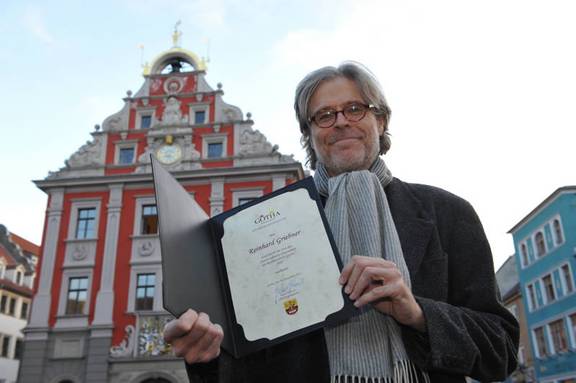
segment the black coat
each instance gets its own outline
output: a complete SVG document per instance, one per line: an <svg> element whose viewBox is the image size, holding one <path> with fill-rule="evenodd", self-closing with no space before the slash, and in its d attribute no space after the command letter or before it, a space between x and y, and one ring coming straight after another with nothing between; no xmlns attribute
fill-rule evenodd
<svg viewBox="0 0 576 383"><path fill-rule="evenodd" d="M517 320L501 305L495 279L491 252L480 221L470 204L457 196L435 187L405 183L395 178L386 188L386 193L410 274L413 292L424 313L427 327L426 334L401 325L404 344L412 362L429 373L432 382L464 382L467 375L481 381L502 380L515 369L519 332ZM330 382L328 359L323 332L320 330L237 360L223 352L219 358L207 364L186 365L190 382L248 383L271 382Z"/></svg>

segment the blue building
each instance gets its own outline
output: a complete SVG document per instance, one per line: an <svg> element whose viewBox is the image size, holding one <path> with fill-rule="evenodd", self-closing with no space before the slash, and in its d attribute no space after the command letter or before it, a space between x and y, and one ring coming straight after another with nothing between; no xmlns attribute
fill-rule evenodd
<svg viewBox="0 0 576 383"><path fill-rule="evenodd" d="M558 189L547 198L510 230L514 240L516 261L522 297L525 309L527 328L534 359L534 369L536 381L546 383L576 383L576 290L574 272L576 266L576 186L566 186Z"/></svg>

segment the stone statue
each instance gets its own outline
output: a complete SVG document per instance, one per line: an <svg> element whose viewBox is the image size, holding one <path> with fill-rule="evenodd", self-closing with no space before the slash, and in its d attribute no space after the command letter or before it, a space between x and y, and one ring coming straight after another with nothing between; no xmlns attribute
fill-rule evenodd
<svg viewBox="0 0 576 383"><path fill-rule="evenodd" d="M169 97L166 101L162 119L162 125L172 125L183 124L187 123L187 117L182 117L182 113L180 108L181 104L177 98L173 97Z"/></svg>

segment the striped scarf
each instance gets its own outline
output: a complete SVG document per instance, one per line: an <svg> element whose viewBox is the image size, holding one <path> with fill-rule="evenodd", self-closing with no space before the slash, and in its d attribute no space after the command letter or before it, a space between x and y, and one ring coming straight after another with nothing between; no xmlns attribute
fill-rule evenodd
<svg viewBox="0 0 576 383"><path fill-rule="evenodd" d="M392 174L379 156L369 170L349 172L330 178L324 165L319 163L314 177L319 193L327 198L325 212L344 265L350 261L352 255L362 255L383 258L395 263L401 273L405 283L411 288L410 276L404 258L400 242L390 210L384 189L392 181ZM401 336L401 329L393 318L378 311L369 306L365 306L359 315L340 325L324 329L329 358L331 374L333 382L417 382L422 378L425 382L429 380L426 374L418 370L409 360Z"/></svg>

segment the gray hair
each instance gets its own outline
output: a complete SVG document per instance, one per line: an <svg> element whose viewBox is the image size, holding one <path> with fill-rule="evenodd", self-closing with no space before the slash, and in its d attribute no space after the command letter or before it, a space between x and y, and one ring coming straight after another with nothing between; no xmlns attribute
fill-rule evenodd
<svg viewBox="0 0 576 383"><path fill-rule="evenodd" d="M316 70L308 74L298 85L296 89L294 107L302 135L301 139L301 143L307 153L307 162L313 170L316 168L317 157L311 143L309 119L309 104L312 97L318 87L325 81L340 77L348 79L355 82L365 102L375 106L374 113L377 117L382 119L384 124L384 130L379 139L380 147L379 154L384 154L389 150L391 143L388 131L388 127L391 111L386 101L380 85L374 75L364 66L356 62L348 61L341 64L337 67L327 66Z"/></svg>

